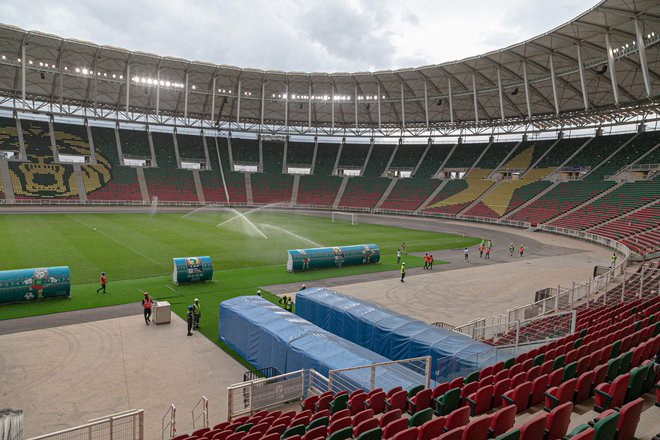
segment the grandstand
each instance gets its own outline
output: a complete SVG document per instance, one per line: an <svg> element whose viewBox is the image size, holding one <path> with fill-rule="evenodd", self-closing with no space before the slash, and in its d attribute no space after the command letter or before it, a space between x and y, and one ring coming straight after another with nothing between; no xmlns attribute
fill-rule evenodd
<svg viewBox="0 0 660 440"><path fill-rule="evenodd" d="M251 320L250 334L221 321L216 335L245 362L227 368L232 379L248 368L244 381L221 392L228 413L205 413L202 424L176 428L175 412L147 415L154 423L171 421L160 436L177 440L357 440L616 439L649 438L660 430L660 378L653 370L653 357L660 349L660 108L659 104L660 6L657 1L604 0L573 20L519 44L467 59L407 69L352 73L305 73L222 66L136 52L0 25L0 209L7 212L46 212L61 204L67 215L123 209L142 214L162 208L177 214L215 205L245 212L275 206L328 217L330 210L354 212L371 218L449 228L462 234L511 234L520 246L536 234L575 240L574 259L590 245L619 257L619 264L590 260L587 283L537 285L537 299L519 300L513 278L503 310L489 311L478 298L461 298L475 319L467 323L437 322L438 328L392 314L361 339L357 316L369 309L370 319L388 312L357 301L355 316L340 318L286 313L263 298L241 297L208 306L226 311L238 303L241 319ZM412 272L432 280L430 290L396 280L398 272L378 275L396 284L378 292L382 301L414 309L400 293L409 288L416 307L428 307L428 298L451 290L438 275ZM424 367L409 373L414 344L444 344L428 336L447 333L484 350L469 357L423 358ZM478 266L468 266L459 248L445 270L461 270L465 279L485 276ZM240 295L245 294L238 269L214 287ZM569 264L547 247L535 253L559 270ZM167 372L178 393L187 393L181 369ZM117 245L131 249L142 264L151 259L121 237L112 237ZM121 397L103 407L106 414L129 408ZM340 286L341 282L317 271L308 279ZM7 240L11 252L26 252L14 236ZM278 338L286 341L286 363L275 349ZM522 254L516 259L522 279L528 276ZM159 284L158 289L180 295L175 286ZM6 369L13 379L21 365ZM155 405L165 413L170 401ZM58 409L67 418L72 408ZM75 303L81 310L95 305Z"/></svg>

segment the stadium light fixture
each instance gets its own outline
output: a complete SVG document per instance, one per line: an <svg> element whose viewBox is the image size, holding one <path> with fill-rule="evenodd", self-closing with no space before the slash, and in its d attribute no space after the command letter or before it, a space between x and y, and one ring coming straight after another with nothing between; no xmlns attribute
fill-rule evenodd
<svg viewBox="0 0 660 440"><path fill-rule="evenodd" d="M4 55L3 54L1 58L3 59L1 60L6 60L6 56Z"/></svg>
<svg viewBox="0 0 660 440"><path fill-rule="evenodd" d="M29 60L28 62L31 66L33 64L32 60Z"/></svg>
<svg viewBox="0 0 660 440"><path fill-rule="evenodd" d="M196 88L196 86L194 85L192 85L192 89L195 90Z"/></svg>
<svg viewBox="0 0 660 440"><path fill-rule="evenodd" d="M123 75L119 75L119 79L123 79Z"/></svg>

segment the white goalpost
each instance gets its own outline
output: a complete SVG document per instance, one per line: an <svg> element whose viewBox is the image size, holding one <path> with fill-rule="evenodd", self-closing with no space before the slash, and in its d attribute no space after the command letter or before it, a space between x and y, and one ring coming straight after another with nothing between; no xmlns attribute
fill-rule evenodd
<svg viewBox="0 0 660 440"><path fill-rule="evenodd" d="M332 212L332 222L349 222L353 225L359 225L358 218L358 213L336 212Z"/></svg>

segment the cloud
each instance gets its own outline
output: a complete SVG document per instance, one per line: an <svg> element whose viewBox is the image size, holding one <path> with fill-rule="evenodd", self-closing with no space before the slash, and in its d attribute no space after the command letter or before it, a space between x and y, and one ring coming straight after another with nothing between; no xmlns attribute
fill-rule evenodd
<svg viewBox="0 0 660 440"><path fill-rule="evenodd" d="M2 0L0 4L0 20L8 24L61 36L166 56L269 70L327 72L393 69L438 63L476 55L513 44L547 31L577 15L595 4L595 0L474 0L469 3L425 0L315 0L253 0L249 1L217 0L210 2L194 0L115 0L111 2L98 0Z"/></svg>

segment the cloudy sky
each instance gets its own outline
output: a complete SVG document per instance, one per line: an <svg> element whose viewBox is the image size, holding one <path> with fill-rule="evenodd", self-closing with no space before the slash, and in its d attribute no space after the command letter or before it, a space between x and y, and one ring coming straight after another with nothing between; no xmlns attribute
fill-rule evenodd
<svg viewBox="0 0 660 440"><path fill-rule="evenodd" d="M504 47L548 31L594 6L597 0L473 0L469 1L427 0L215 0L209 1L183 0L0 0L0 22L31 30L167 56L269 70L347 72L368 71L426 65L459 59Z"/></svg>

